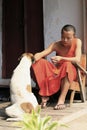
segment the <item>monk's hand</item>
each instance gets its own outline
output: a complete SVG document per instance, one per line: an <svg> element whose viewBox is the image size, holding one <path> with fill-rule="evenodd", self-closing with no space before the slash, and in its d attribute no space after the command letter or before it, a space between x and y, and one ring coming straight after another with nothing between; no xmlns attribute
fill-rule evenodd
<svg viewBox="0 0 87 130"><path fill-rule="evenodd" d="M39 61L37 60L41 59L40 53L36 53L34 56L35 61Z"/></svg>
<svg viewBox="0 0 87 130"><path fill-rule="evenodd" d="M51 61L55 64L57 64L61 59L62 61L62 57L60 56L53 56L52 58L51 56Z"/></svg>

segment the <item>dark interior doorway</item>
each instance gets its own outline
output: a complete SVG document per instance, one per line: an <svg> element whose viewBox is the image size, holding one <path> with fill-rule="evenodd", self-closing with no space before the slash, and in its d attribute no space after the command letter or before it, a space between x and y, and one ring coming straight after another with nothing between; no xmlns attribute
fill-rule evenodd
<svg viewBox="0 0 87 130"><path fill-rule="evenodd" d="M33 54L44 49L43 31L43 1L41 0L36 1L34 0L3 0L2 7L3 11L2 16L2 78L10 78L12 74L14 68L17 66L18 62L18 58L22 53L27 52L32 52Z"/></svg>

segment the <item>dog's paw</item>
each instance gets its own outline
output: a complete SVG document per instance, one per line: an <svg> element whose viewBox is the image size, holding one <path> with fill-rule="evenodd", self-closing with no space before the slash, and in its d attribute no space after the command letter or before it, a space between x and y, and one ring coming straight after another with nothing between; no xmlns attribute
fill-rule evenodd
<svg viewBox="0 0 87 130"><path fill-rule="evenodd" d="M17 122L23 120L20 118L7 118L6 121L9 122Z"/></svg>

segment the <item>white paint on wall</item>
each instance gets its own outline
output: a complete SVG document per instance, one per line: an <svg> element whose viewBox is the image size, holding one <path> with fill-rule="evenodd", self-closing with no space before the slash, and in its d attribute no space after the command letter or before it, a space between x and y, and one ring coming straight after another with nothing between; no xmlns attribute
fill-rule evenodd
<svg viewBox="0 0 87 130"><path fill-rule="evenodd" d="M71 24L75 26L77 31L77 37L79 37L83 42L83 3L82 5L83 1L81 0L43 0L43 4L44 20L44 37L45 47L46 49L49 45L49 44L53 42L61 39L61 28L66 24ZM52 53L52 54L48 56L48 60L49 58L49 57L55 54L56 53Z"/></svg>
<svg viewBox="0 0 87 130"><path fill-rule="evenodd" d="M2 0L0 0L0 79L2 76Z"/></svg>

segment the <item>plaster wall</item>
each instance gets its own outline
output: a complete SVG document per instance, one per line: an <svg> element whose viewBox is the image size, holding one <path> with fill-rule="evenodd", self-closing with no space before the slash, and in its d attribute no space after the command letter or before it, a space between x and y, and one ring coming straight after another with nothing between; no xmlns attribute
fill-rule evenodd
<svg viewBox="0 0 87 130"><path fill-rule="evenodd" d="M77 37L79 37L83 42L83 0L43 0L43 4L44 20L44 37L45 47L46 49L49 45L51 43L55 41L60 40L61 36L60 34L62 26L64 26L66 24L72 24L76 27L77 33ZM49 57L55 54L56 53L52 53L52 54L48 56L48 59L50 59Z"/></svg>

